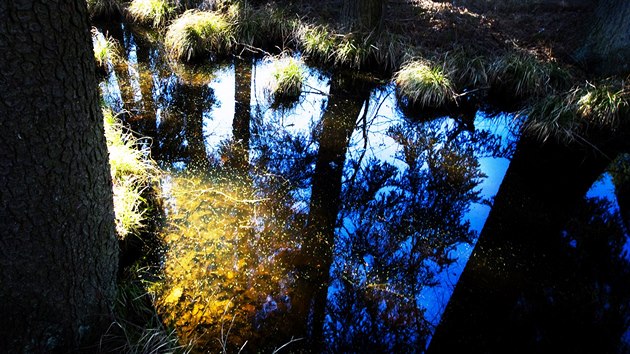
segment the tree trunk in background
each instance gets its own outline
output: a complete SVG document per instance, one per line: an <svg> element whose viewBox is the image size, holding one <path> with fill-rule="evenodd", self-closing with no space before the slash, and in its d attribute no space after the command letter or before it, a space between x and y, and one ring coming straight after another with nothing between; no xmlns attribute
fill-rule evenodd
<svg viewBox="0 0 630 354"><path fill-rule="evenodd" d="M609 75L612 74L627 74L630 70L630 1L626 0L600 0L594 15L592 24L589 27L584 44L576 53L578 60L582 61L591 69L601 74Z"/></svg>
<svg viewBox="0 0 630 354"><path fill-rule="evenodd" d="M368 32L381 30L380 29L383 23L383 19L385 15L387 0L343 0L342 15L342 21L348 30L355 30Z"/></svg>
<svg viewBox="0 0 630 354"><path fill-rule="evenodd" d="M93 56L85 1L14 0L0 2L0 300L0 351L9 353L36 352L67 352L92 342L111 322L110 311L116 292L116 272L118 252L115 234L111 180L101 112L99 108Z"/></svg>

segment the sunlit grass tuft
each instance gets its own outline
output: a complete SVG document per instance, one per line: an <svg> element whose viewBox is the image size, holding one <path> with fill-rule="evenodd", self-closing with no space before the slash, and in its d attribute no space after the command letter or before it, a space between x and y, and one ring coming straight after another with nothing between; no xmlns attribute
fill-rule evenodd
<svg viewBox="0 0 630 354"><path fill-rule="evenodd" d="M615 131L622 123L622 117L627 116L630 105L630 90L622 83L604 82L595 85L591 84L575 88L563 94L551 95L535 103L523 112L527 117L524 127L525 132L531 133L543 141L553 138L563 142L571 142L578 136L583 135L588 128L604 129L608 131Z"/></svg>
<svg viewBox="0 0 630 354"><path fill-rule="evenodd" d="M489 79L490 63L487 59L481 56L469 54L462 50L456 50L446 53L444 59L445 65L452 74L454 85L461 90L466 89L487 87Z"/></svg>
<svg viewBox="0 0 630 354"><path fill-rule="evenodd" d="M281 57L277 58L271 58L272 64L272 82L270 82L270 91L275 100L293 100L299 97L302 91L303 83L305 79L305 73L304 64L299 60L292 57Z"/></svg>
<svg viewBox="0 0 630 354"><path fill-rule="evenodd" d="M128 8L129 13L133 19L141 23L152 25L154 27L164 26L175 14L176 8L170 0L132 0Z"/></svg>
<svg viewBox="0 0 630 354"><path fill-rule="evenodd" d="M300 46L305 55L325 63L334 60L335 51L337 46L336 36L329 27L323 26L302 25L298 32L298 37L300 42Z"/></svg>
<svg viewBox="0 0 630 354"><path fill-rule="evenodd" d="M416 60L407 63L396 73L394 79L398 87L400 95L409 100L410 105L418 105L421 107L429 107L434 108L443 106L454 101L455 95L451 81L448 75L443 68L432 64L424 60Z"/></svg>
<svg viewBox="0 0 630 354"><path fill-rule="evenodd" d="M108 147L110 166L113 183L114 197L114 206L116 218L116 229L120 238L125 238L128 234L138 233L144 226L145 217L141 206L144 201L143 193L154 181L159 173L154 161L149 158L149 145L125 131L124 127L116 119L110 110L104 110L105 133Z"/></svg>
<svg viewBox="0 0 630 354"><path fill-rule="evenodd" d="M217 56L228 54L235 44L234 26L228 20L226 16L218 13L189 10L176 19L168 28L165 39L165 45L169 53L175 60L188 61L199 58L205 55L210 54Z"/></svg>
<svg viewBox="0 0 630 354"><path fill-rule="evenodd" d="M120 46L113 38L104 35L95 28L92 28L92 36L93 50L96 63L99 70L105 73L109 72L115 64L117 64L122 59L119 53L120 51Z"/></svg>

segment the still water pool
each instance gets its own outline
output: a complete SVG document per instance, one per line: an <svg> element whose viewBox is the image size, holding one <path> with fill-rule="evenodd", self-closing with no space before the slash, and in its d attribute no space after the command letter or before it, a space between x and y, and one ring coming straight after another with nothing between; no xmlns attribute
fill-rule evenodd
<svg viewBox="0 0 630 354"><path fill-rule="evenodd" d="M520 184L531 171L513 177L507 172L536 160L536 152L518 141L519 120L514 114L498 113L487 107L429 114L407 109L399 102L394 85L338 72L328 73L307 67L303 93L296 102L277 103L270 96L271 63L264 59L241 59L192 67L170 63L150 37L115 25L107 30L124 45L126 63L116 65L101 83L101 93L109 106L126 113L121 116L135 132L152 140L151 154L165 172L162 182L167 220L161 233L167 248L160 268L163 281L154 287L158 311L167 325L174 327L183 343L195 342L199 351L290 351L361 352L424 352L438 327L444 326L436 340L447 341L468 336L450 324L477 320L461 316L467 306L482 308L483 297L468 304L466 295L455 294L453 305L448 305L456 286L468 289L495 289L494 278L483 278L486 272L522 277L505 293L511 302L497 307L510 313L490 318L508 325L520 312L536 311L535 297L543 293L542 302L567 301L565 290L556 290L560 274L530 297L520 287L532 289L529 259L493 252L489 262L484 252L477 250L471 266L466 267L480 236L494 240L491 247L516 255L530 251L574 263L587 259L597 265L596 256L582 246L594 233L605 233L606 241L597 243L607 264L582 285L596 298L587 310L597 314L583 321L600 321L596 327L609 330L619 346L628 342L628 277L630 267L624 253L628 233L621 220L612 177L606 175L586 194L603 170L597 170L581 184L568 182L555 189L555 178L549 178L549 193L537 197L524 221L545 218L545 207L536 209L536 202L556 197L554 190L580 194L577 200L591 211L584 215L561 215L559 227L542 222L536 230L550 230L553 252L524 243L510 227L526 230L520 224L500 221L502 212L509 213L509 221L521 218L510 203L495 195ZM542 315L526 328L514 327L514 331L535 331L527 336L563 336L538 325ZM514 187L512 200L518 200L527 189ZM479 321L478 332L496 330L483 321ZM447 305L452 306L445 325L439 325ZM495 301L501 294L490 293L485 302ZM466 274L464 285L457 285L462 273ZM608 271L617 274L599 281ZM510 165L516 152L516 167ZM475 339L475 330L465 329ZM535 277L545 276L538 268Z"/></svg>

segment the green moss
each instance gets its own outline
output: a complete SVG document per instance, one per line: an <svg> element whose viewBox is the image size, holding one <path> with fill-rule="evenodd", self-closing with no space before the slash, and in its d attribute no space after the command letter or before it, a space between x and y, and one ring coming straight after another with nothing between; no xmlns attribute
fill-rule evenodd
<svg viewBox="0 0 630 354"><path fill-rule="evenodd" d="M415 60L404 65L395 75L395 79L400 95L408 99L410 104L434 108L443 106L454 101L455 96L451 81L444 69L429 62L424 60Z"/></svg>
<svg viewBox="0 0 630 354"><path fill-rule="evenodd" d="M217 56L228 54L235 44L234 26L229 23L225 15L218 14L218 13L189 10L176 19L168 28L165 39L165 45L169 54L175 59L183 61L189 61L210 54Z"/></svg>

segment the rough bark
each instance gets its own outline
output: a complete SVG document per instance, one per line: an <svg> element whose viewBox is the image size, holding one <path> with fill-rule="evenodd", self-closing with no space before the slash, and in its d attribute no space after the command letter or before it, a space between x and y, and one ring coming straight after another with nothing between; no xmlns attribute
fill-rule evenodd
<svg viewBox="0 0 630 354"><path fill-rule="evenodd" d="M599 4L593 17L593 22L588 28L588 32L585 38L584 45L578 49L576 56L578 60L582 61L592 70L600 74L627 74L630 70L630 26L630 1L624 0L600 0Z"/></svg>
<svg viewBox="0 0 630 354"><path fill-rule="evenodd" d="M379 31L383 23L383 19L386 11L387 0L344 0L342 10L342 21L349 30L355 30L368 32Z"/></svg>
<svg viewBox="0 0 630 354"><path fill-rule="evenodd" d="M0 300L0 352L67 352L86 344L103 330L109 322L110 306L115 295L115 277L118 256L115 235L111 180L101 112L99 108L93 56L85 1L14 0L0 2Z"/></svg>

